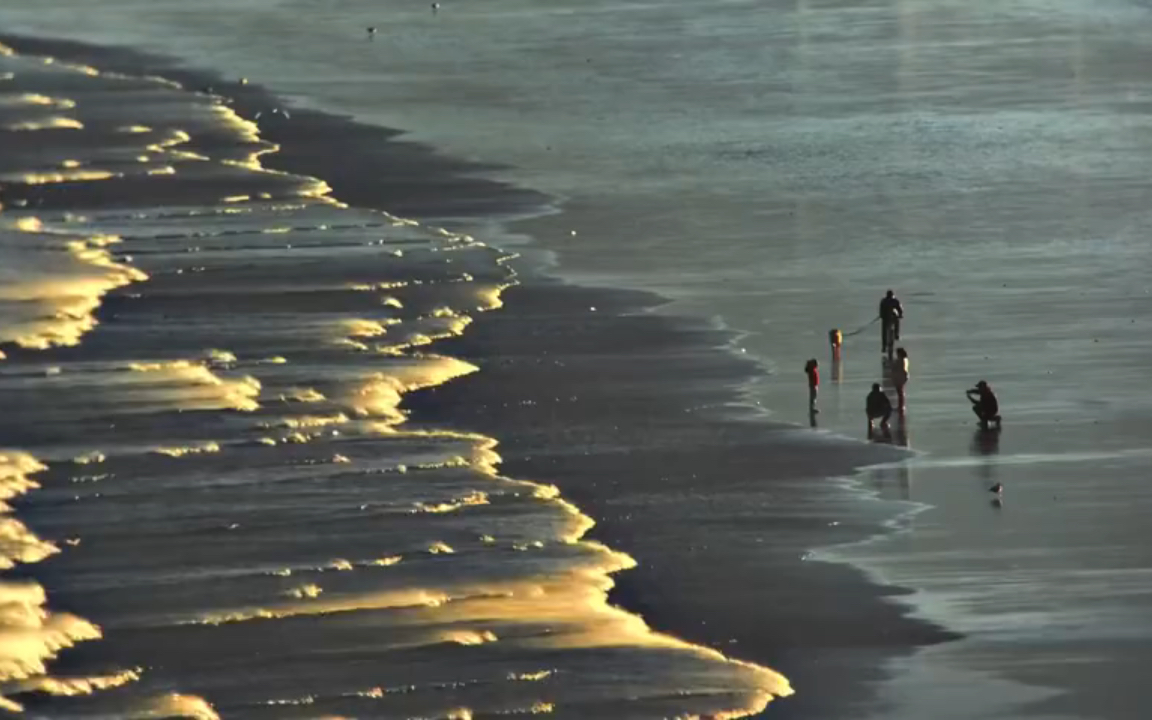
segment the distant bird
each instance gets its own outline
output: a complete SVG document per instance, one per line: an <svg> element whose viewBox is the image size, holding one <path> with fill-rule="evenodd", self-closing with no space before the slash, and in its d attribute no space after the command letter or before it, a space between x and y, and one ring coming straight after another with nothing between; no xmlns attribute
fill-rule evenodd
<svg viewBox="0 0 1152 720"><path fill-rule="evenodd" d="M1003 494L1003 488L1002 484L998 482L991 487L989 491L998 495Z"/></svg>
<svg viewBox="0 0 1152 720"><path fill-rule="evenodd" d="M431 7L433 14L437 14L439 9L440 9L440 4L437 2L433 2L432 4L431 2Z"/></svg>
<svg viewBox="0 0 1152 720"><path fill-rule="evenodd" d="M375 37L377 30L375 26L370 26L365 29L370 40Z"/></svg>

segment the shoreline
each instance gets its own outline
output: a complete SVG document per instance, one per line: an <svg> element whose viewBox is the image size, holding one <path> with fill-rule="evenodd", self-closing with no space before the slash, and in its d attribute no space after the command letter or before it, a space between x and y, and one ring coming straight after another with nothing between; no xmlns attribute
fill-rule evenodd
<svg viewBox="0 0 1152 720"><path fill-rule="evenodd" d="M742 436L743 443L759 431L783 437L771 450L776 453L795 452L789 445L802 437L796 429L761 418L732 418L732 406L742 394L731 385L752 382L757 371L753 362L742 362L727 349L735 333L707 328L704 322L649 312L669 301L649 292L576 286L531 273L505 293L507 307L501 313L483 315L464 337L439 344L484 366L483 382L467 378L405 398L416 423L432 419L458 424L461 406L475 407L474 400L526 385L535 392L550 387L556 376L543 376L535 383L525 383L508 368L524 371L523 363L501 365L497 360L524 323L553 324L597 335L589 342L611 358L595 360L625 366L638 348L611 344L622 338L634 344L638 324L651 343L664 343L663 350L694 361L674 370L691 369L709 380L689 389L681 404L714 406L691 421ZM548 205L545 195L469 175L491 169L445 158L431 148L397 139L403 132L372 127L317 111L294 109L291 121L261 125L261 136L282 148L262 159L266 167L318 177L329 183L340 200L393 213L439 219L513 216ZM726 637L755 621L752 605L728 618L735 626L689 627L700 608L698 597L678 608L666 609L667 581L635 532L633 518L614 505L618 500L580 482L598 466L555 468L569 460L532 435L530 416L474 417L475 427L501 439L507 474L555 484L600 523L589 535L636 556L642 566L617 576L612 601L648 620L654 629L728 651L743 659L763 661L796 682L802 694L769 710L769 714L807 716L814 711L834 712L843 694L824 705L802 691L817 679L867 695L867 683L884 670L841 659L840 676L829 677L831 657L803 660L815 640L830 646L845 640L816 633L793 639L795 647L774 637L789 621L762 632L752 648L728 646ZM159 75L233 99L233 107L245 116L279 102L265 89L220 79L210 73L183 69L158 58L76 43L0 37L21 52L62 56L128 74ZM885 599L903 591L869 583L853 565L818 574L830 597L825 612L838 612L837 592L863 584L874 620L912 625L891 647L866 633L850 637L859 654L878 645L877 655L896 656L955 636L914 620ZM635 422L679 408L652 390L643 409L625 408L619 417ZM524 359L556 355L560 335L544 334L521 352ZM854 464L855 454L878 451L842 442L842 471L864 471L867 465ZM603 383L600 375L568 376L566 387L593 379L590 392ZM805 480L811 470L797 452L792 473ZM797 592L791 602L816 602L812 593ZM655 473L681 469L670 463L662 468L633 468ZM582 308L599 307L595 322L589 321ZM569 344L558 351L572 358L581 351ZM489 347L479 334L482 327L497 342ZM553 316L540 318L539 308L550 303ZM566 422L590 421L580 410ZM645 429L684 433L683 426ZM620 391L643 380L625 373L627 384ZM840 618L839 630L862 620ZM676 567L676 552L663 560ZM765 462L769 458L745 457L745 461ZM618 445L599 437L599 446ZM381 180L380 167L393 169ZM810 564L796 575L812 574ZM787 663L795 663L800 672L790 672ZM354 147L356 162L344 151ZM734 396L723 402L725 389ZM796 548L808 541L793 539Z"/></svg>

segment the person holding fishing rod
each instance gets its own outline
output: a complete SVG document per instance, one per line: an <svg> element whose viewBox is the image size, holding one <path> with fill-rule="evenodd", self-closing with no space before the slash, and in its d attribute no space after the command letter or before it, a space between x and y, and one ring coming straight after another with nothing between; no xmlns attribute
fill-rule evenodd
<svg viewBox="0 0 1152 720"><path fill-rule="evenodd" d="M901 302L895 296L893 290L889 289L879 304L879 317L881 324L882 353L886 353L890 358L895 350L894 344L900 337L900 322L904 313Z"/></svg>

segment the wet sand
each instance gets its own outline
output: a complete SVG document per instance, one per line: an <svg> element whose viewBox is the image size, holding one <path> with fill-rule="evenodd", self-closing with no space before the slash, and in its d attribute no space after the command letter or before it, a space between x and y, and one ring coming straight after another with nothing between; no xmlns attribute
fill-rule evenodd
<svg viewBox="0 0 1152 720"><path fill-rule="evenodd" d="M899 457L899 453L813 436L796 428L768 422L743 400L740 380L757 370L752 363L720 350L733 336L699 321L649 312L661 301L646 293L597 290L533 279L508 292L505 311L487 316L450 348L484 368L478 376L416 394L411 403L420 417L467 418L499 435L507 469L551 480L599 521L591 535L638 557L641 566L622 575L614 599L672 633L778 669L789 677L798 693L769 707L766 717L857 717L879 709L871 685L884 677L884 664L917 648L957 637L933 625L909 622L899 606L887 601L908 592L898 587L862 584L859 572L847 566L809 562L808 549L875 530L890 508L865 507L828 480L861 464Z"/></svg>

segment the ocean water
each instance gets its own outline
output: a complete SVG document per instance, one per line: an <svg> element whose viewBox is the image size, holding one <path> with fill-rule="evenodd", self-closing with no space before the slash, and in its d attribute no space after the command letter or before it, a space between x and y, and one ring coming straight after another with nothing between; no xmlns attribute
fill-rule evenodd
<svg viewBox="0 0 1152 720"><path fill-rule="evenodd" d="M18 516L5 505L1 564L19 571L0 586L0 688L5 709L55 717L273 717L362 716L449 717L546 712L563 716L662 717L674 712L743 714L790 690L783 676L650 630L641 618L606 604L610 574L635 564L628 556L582 537L594 523L548 485L501 476L495 440L475 433L408 425L402 395L476 371L477 367L433 351L435 340L460 334L477 314L499 307L501 291L515 280L504 253L464 235L340 204L318 180L262 169L259 157L275 149L218 97L191 93L172 83L10 53L2 62L5 197L0 327L12 352L0 371L3 497L9 504L34 491L36 503ZM66 612L76 605L90 610L100 623ZM54 185L59 192L24 193L40 184Z"/></svg>
<svg viewBox="0 0 1152 720"><path fill-rule="evenodd" d="M76 23L84 2L55 0L0 12L5 30L131 46L268 85L295 107L321 109L404 130L455 157L501 165L486 174L551 193L564 210L513 226L559 258L556 273L582 281L656 290L676 299L673 310L713 319L743 332L738 347L770 369L750 398L778 418L806 426L801 366L812 355L825 361L824 336L831 326L853 331L842 364L827 367L818 423L823 434L865 439L859 408L869 383L885 380L868 323L882 290L895 286L909 311L905 339L914 359L910 414L889 440L924 452L905 465L881 467L845 485L863 507L877 498L908 504L891 531L866 543L816 553L866 568L877 581L912 588L916 613L969 636L894 663L879 717L924 717L947 705L960 717L1137 717L1139 685L1126 670L1148 662L1149 585L1141 519L1151 502L1141 488L1152 417L1148 331L1152 316L1149 196L1152 16L1146 3L1121 0L977 4L937 0L758 3L447 3L435 14L424 2L390 6L364 2L108 2ZM152 339L157 357L109 357L95 393L93 416L114 412L99 390L115 374L146 410L162 400L237 414L254 401L265 412L269 388L312 389L337 405L321 412L359 418L313 378L291 377L295 362L254 369L244 364L277 356L274 317L233 330L217 315L199 340L180 347L167 329ZM30 347L73 340L88 327L94 297L147 275L163 279L163 256L104 236L138 237L150 222L60 222L32 210L3 243L33 273L82 281L84 292L71 298L21 288L1 312ZM117 437L151 438L143 449L228 447L222 431L167 437L148 419L113 437L87 430L43 439L23 421L13 430L12 483L24 487L33 462L112 452ZM353 350L392 343L392 317L338 304L297 347L301 353L331 332ZM1008 422L1002 435L974 434L961 391L982 376L999 390ZM407 226L393 232L469 249L468 273L497 287L509 281L495 251ZM202 222L233 233L240 216L211 213L175 230L161 222L155 233L194 236L201 252L213 252ZM3 108L17 123L70 117L62 107L24 102ZM439 359L402 380L404 388L469 370ZM332 204L313 197L299 225L337 227ZM299 306L279 295L265 314L284 313L285 334L304 333ZM73 375L57 360L25 373L45 385ZM17 167L20 173L66 173L63 155ZM384 389L368 405L394 425L395 393ZM488 497L494 490L450 485L448 504ZM723 674L734 667L685 647L681 655ZM419 250L411 249L397 278L423 277ZM234 193L260 205L259 189L218 190L212 177L212 204ZM101 439L54 457L42 451L81 436ZM626 561L599 548L588 557L603 571ZM179 468L225 458L222 452L181 456ZM29 558L51 550L14 529ZM362 562L366 557L343 550L314 563ZM464 316L477 302L430 300ZM203 198L201 185L182 189L177 206ZM250 252L223 234L216 253ZM746 688L743 669L725 675L725 688ZM126 656L122 666L102 670L113 678L144 661ZM36 303L68 309L48 323ZM1000 505L986 491L994 481L1008 486ZM275 245L262 258L298 262ZM315 235L325 261L336 238ZM244 124L224 115L212 117L242 135ZM38 385L27 401L51 409ZM130 370L164 362L189 363L160 370ZM402 330L427 337L460 328L424 330ZM380 280L340 277L339 282L370 285ZM95 332L83 342L99 355ZM371 324L331 329L349 319ZM43 257L45 238L59 257ZM233 280L252 283L250 267Z"/></svg>

